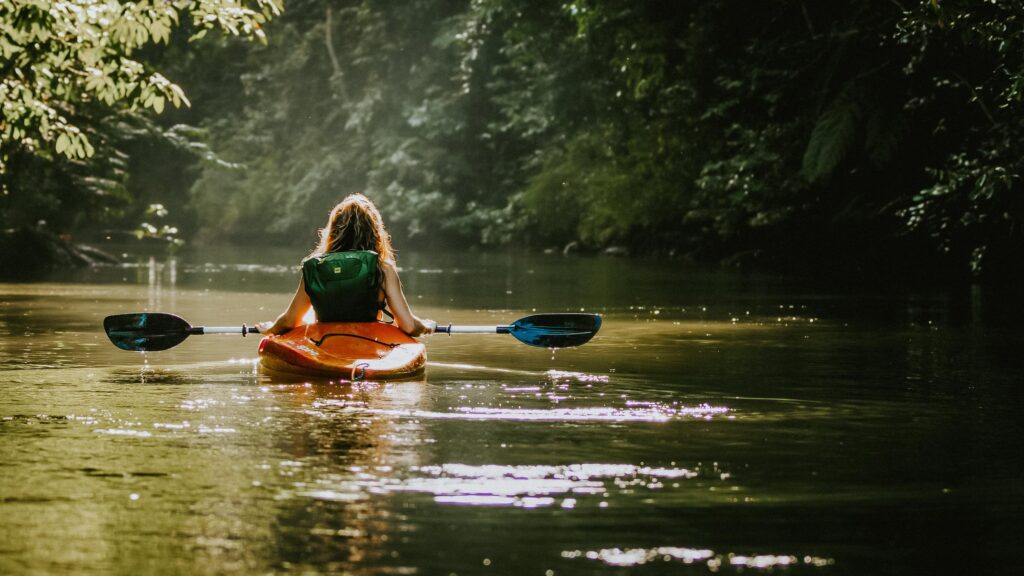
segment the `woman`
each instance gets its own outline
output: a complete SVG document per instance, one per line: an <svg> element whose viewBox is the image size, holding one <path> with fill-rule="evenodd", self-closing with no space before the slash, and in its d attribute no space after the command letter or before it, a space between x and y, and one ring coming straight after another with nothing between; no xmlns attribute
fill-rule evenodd
<svg viewBox="0 0 1024 576"><path fill-rule="evenodd" d="M326 227L320 230L320 241L316 249L304 260L298 288L286 310L273 322L262 322L256 326L262 334L281 334L301 324L309 308L313 307L320 322L378 321L385 306L389 308L398 327L412 337L432 333L437 323L420 319L412 313L402 289L389 236L385 229L379 212L373 203L361 193L346 196L331 212Z"/></svg>

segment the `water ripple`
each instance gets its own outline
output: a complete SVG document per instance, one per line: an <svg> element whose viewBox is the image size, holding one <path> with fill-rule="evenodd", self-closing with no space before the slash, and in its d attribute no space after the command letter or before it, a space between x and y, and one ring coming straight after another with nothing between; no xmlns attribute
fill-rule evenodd
<svg viewBox="0 0 1024 576"><path fill-rule="evenodd" d="M681 547L658 547L656 548L633 548L627 549L613 548L587 551L575 550L562 552L561 557L568 559L582 558L600 561L610 566L623 567L632 567L660 560L666 562L680 562L686 564L706 562L709 571L716 572L728 567L740 572L746 569L770 570L801 565L817 568L822 568L834 565L834 559L807 555L800 557L789 554L718 554L711 550Z"/></svg>
<svg viewBox="0 0 1024 576"><path fill-rule="evenodd" d="M558 504L564 508L576 507L578 496L600 497L600 507L607 506L606 497L614 491L624 494L632 494L638 490L655 491L666 487L666 482L700 478L725 480L730 476L715 466L706 470L699 465L693 468L639 466L630 464L598 463L582 463L566 465L470 465L458 463L411 467L406 474L397 474L389 467L374 468L352 467L350 476L329 475L312 482L296 482L298 496L330 501L357 501L375 494L420 493L433 495L435 502L443 504L537 508ZM678 482L672 482L673 487L679 487Z"/></svg>
<svg viewBox="0 0 1024 576"><path fill-rule="evenodd" d="M715 416L724 415L731 411L728 407L703 404L695 406L677 406L650 403L640 407L617 408L611 407L594 407L535 409L476 407L461 406L447 412L418 410L381 409L355 405L342 400L318 399L314 404L314 408L321 408L333 405L341 405L341 411L346 412L423 419L492 420L557 422L663 422L686 418L710 419Z"/></svg>

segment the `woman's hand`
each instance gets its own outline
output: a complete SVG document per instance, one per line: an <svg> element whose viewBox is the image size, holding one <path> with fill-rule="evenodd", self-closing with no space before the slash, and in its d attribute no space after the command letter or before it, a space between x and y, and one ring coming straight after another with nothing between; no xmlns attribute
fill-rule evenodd
<svg viewBox="0 0 1024 576"><path fill-rule="evenodd" d="M272 335L272 328L274 325L274 321L263 321L265 322L260 322L255 325L256 330L262 335Z"/></svg>
<svg viewBox="0 0 1024 576"><path fill-rule="evenodd" d="M436 327L436 322L429 320L422 320L412 313L404 293L398 273L393 262L385 261L382 266L384 274L384 287L387 305L392 311L396 325L407 334L414 337L433 333Z"/></svg>

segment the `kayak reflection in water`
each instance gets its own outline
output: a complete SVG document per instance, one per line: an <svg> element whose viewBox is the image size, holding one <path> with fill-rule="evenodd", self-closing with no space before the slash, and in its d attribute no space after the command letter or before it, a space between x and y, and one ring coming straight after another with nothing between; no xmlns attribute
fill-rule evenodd
<svg viewBox="0 0 1024 576"><path fill-rule="evenodd" d="M320 241L317 247L303 262L298 288L286 310L273 321L260 322L257 327L261 334L281 334L301 324L310 307L314 309L318 322L370 322L380 320L386 308L390 309L396 325L409 335L416 336L433 333L437 322L418 318L411 310L401 285L389 236L377 207L363 194L352 194L343 199L331 212L326 227L320 230Z"/></svg>

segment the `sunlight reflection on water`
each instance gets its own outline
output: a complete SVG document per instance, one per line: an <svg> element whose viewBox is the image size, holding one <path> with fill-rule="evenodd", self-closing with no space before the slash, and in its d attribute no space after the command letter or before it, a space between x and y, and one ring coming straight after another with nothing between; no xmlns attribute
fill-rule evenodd
<svg viewBox="0 0 1024 576"><path fill-rule="evenodd" d="M562 508L575 508L578 496L593 496L601 499L601 506L607 505L605 499L612 493L633 494L636 490L655 491L666 488L665 481L702 479L709 480L726 480L731 476L716 466L687 468L638 466L630 464L590 463L563 465L473 465L450 463L438 465L415 466L398 473L389 467L352 467L350 477L333 474L308 482L296 482L297 496L330 501L356 501L375 494L418 493L433 495L435 502L445 504L496 506L510 506L532 508L554 505L560 496Z"/></svg>
<svg viewBox="0 0 1024 576"><path fill-rule="evenodd" d="M676 419L687 418L697 418L710 419L717 415L723 415L729 412L729 407L704 404L696 406L659 405L655 407L637 408L590 407L580 408L528 409L477 407L459 406L448 412L417 410L383 409L352 405L348 401L329 399L319 399L314 402L313 407L340 406L343 412L374 414L383 416L425 419L498 420L522 421L609 422L665 422Z"/></svg>
<svg viewBox="0 0 1024 576"><path fill-rule="evenodd" d="M562 551L562 557L568 559L584 558L590 560L597 560L611 566L624 567L633 567L660 560L664 562L672 561L690 564L705 562L710 571L717 572L726 567L730 567L739 572L748 568L768 570L799 565L816 568L824 568L835 564L833 559L806 555L802 557L786 554L754 554L744 555L731 553L717 554L713 550L681 547L658 547L656 548L637 548L623 549L615 548L585 551L578 550Z"/></svg>

